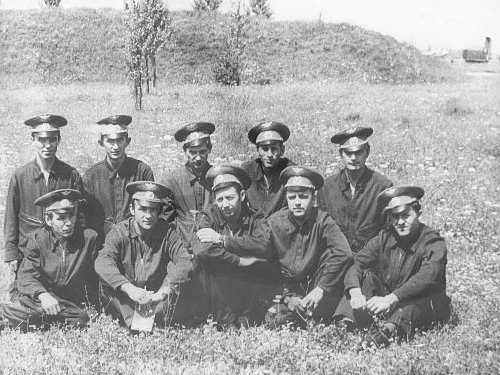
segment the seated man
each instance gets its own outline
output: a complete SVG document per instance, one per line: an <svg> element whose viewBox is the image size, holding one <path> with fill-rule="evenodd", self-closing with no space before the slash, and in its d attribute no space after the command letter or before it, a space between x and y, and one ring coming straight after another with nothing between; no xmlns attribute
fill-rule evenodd
<svg viewBox="0 0 500 375"><path fill-rule="evenodd" d="M268 220L271 231L271 245L277 252L281 266L284 288L277 304L271 307L266 315L266 323L271 329L288 322L304 326L311 316L315 321L328 322L343 294L343 279L346 271L352 263L352 255L346 239L337 225L329 215L316 207L316 192L323 186L323 178L319 173L307 168L295 166L285 168L279 178L285 188L288 206L271 215Z"/></svg>
<svg viewBox="0 0 500 375"><path fill-rule="evenodd" d="M113 227L106 237L104 246L95 263L95 268L102 281L100 293L103 310L109 313L127 327L131 326L136 305L155 305L155 323L167 325L171 323L185 324L190 315L186 313L182 300L178 300L176 296L183 292L183 284L189 279L192 268L190 257L173 225L160 218L162 207L162 199L168 198L169 190L164 186L150 181L138 181L127 184L126 191L133 198L129 208L132 216ZM167 267L171 261L173 263L167 273Z"/></svg>
<svg viewBox="0 0 500 375"><path fill-rule="evenodd" d="M444 323L449 319L450 312L449 308L450 300L445 294L446 278L447 249L443 238L435 231L419 221L421 210L419 199L425 194L422 188L410 186L400 186L386 189L378 197L378 202L387 218L390 228L382 231L359 252L355 256L353 265L348 271L345 278L345 287L350 297L350 305L343 300L336 313L354 320L360 328L366 328L373 324L372 316L379 316L381 320L380 328L372 328L366 338L363 346L373 345L377 347L389 346L389 337L398 335L409 338L418 330L437 322Z"/></svg>
<svg viewBox="0 0 500 375"><path fill-rule="evenodd" d="M19 328L25 332L31 327L43 328L50 323L65 323L72 326L83 327L87 324L89 318L83 304L86 300L86 286L92 281L88 279L93 275L93 264L96 254L97 233L90 229L83 230L76 224L78 205L84 196L78 191L71 189L59 189L46 194L35 200L34 204L45 209L45 225L34 231L27 244L25 256L18 273L18 285L20 294L19 305L10 305L4 304L0 306L0 329L7 325L13 328Z"/></svg>
<svg viewBox="0 0 500 375"><path fill-rule="evenodd" d="M209 169L207 176L207 180L214 194L214 203L209 210L204 211L197 226L196 238L192 241L195 258L200 267L196 270L202 283L205 294L209 300L209 309L222 329L259 323L263 320L265 304L258 300L265 298L264 294L267 290L270 300L275 293L269 291L273 284L268 275L279 275L278 263L265 263L265 258L269 257L268 249L269 231L263 216L250 209L245 198L245 193L251 182L250 176L243 168L231 165L223 165ZM274 286L278 284L278 278L275 277Z"/></svg>

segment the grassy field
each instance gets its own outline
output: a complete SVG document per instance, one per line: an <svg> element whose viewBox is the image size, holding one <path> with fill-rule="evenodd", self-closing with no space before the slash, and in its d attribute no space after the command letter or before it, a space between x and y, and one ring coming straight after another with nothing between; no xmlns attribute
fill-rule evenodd
<svg viewBox="0 0 500 375"><path fill-rule="evenodd" d="M303 374L500 374L500 320L498 307L500 288L500 75L489 73L468 75L454 83L405 86L346 84L328 82L284 84L225 88L209 85L161 86L145 100L145 111L136 113L127 86L97 83L62 85L32 85L26 88L6 88L0 92L1 133L0 214L2 218L9 177L14 169L33 158L28 132L21 122L33 114L52 112L66 116L71 124L63 129L59 156L83 172L104 155L90 129L96 120L114 113L129 113L135 118L131 128L132 141L129 154L149 162L157 177L184 162L181 150L171 137L175 128L190 121L201 120L213 121L217 126L212 157L214 163L245 160L255 153L246 138L245 130L261 119L279 119L291 127L292 133L286 154L298 163L314 166L328 176L340 167L337 149L329 143L329 137L338 130L355 123L375 127L369 164L398 183L416 184L425 188L423 220L441 231L448 244L448 291L454 305L453 324L442 329L417 336L415 340L374 353L355 353L352 349L361 339L361 335L347 333L335 327L315 327L308 330L271 332L259 327L236 333L219 333L209 326L194 330L169 330L147 338L129 337L106 317L98 317L85 332L55 330L43 333L20 334L12 332L0 333L0 374L236 374L269 374L280 373ZM4 300L6 283L5 271L0 269L0 283ZM458 70L468 70L462 63Z"/></svg>

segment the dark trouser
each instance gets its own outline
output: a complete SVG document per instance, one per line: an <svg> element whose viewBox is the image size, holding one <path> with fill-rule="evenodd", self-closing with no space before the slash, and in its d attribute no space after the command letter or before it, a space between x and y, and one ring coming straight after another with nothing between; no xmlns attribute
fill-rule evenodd
<svg viewBox="0 0 500 375"><path fill-rule="evenodd" d="M192 298L188 298L187 293L184 292L186 288L185 284L181 284L179 294L174 293L165 301L158 303L155 307L155 324L160 327L169 326L175 324L189 326L193 325L194 315L192 304ZM120 324L130 327L132 323L136 303L132 300L123 292L115 290L108 286L101 283L100 290L101 307L104 313L110 314L114 318L119 320Z"/></svg>
<svg viewBox="0 0 500 375"><path fill-rule="evenodd" d="M381 316L384 322L393 323L398 327L407 338L413 336L416 331L428 328L436 323L446 323L450 317L450 299L443 290L442 292L412 300L398 303L393 309ZM351 307L350 302L344 295L335 314L337 316L344 316L355 321L358 327L362 329L370 327L373 323L373 317L366 310L353 310ZM361 289L367 300L374 296L384 296L391 293L385 286L377 275L370 271L364 271Z"/></svg>
<svg viewBox="0 0 500 375"><path fill-rule="evenodd" d="M222 267L218 269L206 268L198 264L196 268L196 278L202 286L203 296L200 296L200 300L204 298L205 303L204 310L205 314L211 314L219 325L223 327L228 327L234 325L248 326L261 324L264 318L266 307L279 289L277 282L257 277L249 273L243 272L236 268Z"/></svg>
<svg viewBox="0 0 500 375"><path fill-rule="evenodd" d="M315 310L309 313L293 307L289 304L290 298L294 297L303 298L307 295L308 291L299 284L289 285L282 290L282 294L279 302L277 301L269 308L264 319L268 328L274 329L286 324L290 324L304 328L306 327L309 321L328 324L343 295L343 289L336 289L330 292L325 292L323 297Z"/></svg>
<svg viewBox="0 0 500 375"><path fill-rule="evenodd" d="M43 311L40 302L31 299L25 296L21 296L18 301L19 305L9 304L0 304L0 317L4 323L14 329L19 329L23 332L27 332L29 328L45 328L50 324L64 324L79 328L86 326L89 320L89 317L86 310L71 302L54 296L58 300L61 310L56 316L48 315Z"/></svg>

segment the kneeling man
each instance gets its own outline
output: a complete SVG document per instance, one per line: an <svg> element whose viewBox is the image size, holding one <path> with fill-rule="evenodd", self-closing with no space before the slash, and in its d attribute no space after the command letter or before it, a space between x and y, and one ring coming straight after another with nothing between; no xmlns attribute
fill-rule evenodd
<svg viewBox="0 0 500 375"><path fill-rule="evenodd" d="M327 322L331 317L343 294L343 280L346 270L352 265L352 256L347 240L331 217L317 208L316 193L323 185L323 177L318 173L305 167L291 166L283 170L279 178L286 189L287 206L269 217L268 221L271 231L271 246L277 253L281 267L284 289L278 303L270 308L266 316L266 324L271 328L290 322L303 326L311 315L314 320Z"/></svg>
<svg viewBox="0 0 500 375"><path fill-rule="evenodd" d="M214 316L221 329L260 323L264 318L265 305L262 301L267 290L271 300L273 294L269 288L278 284L278 279L274 277L274 282L270 277L279 273L279 268L276 261L265 260L271 256L268 251L269 231L264 217L249 208L245 194L251 183L251 178L243 168L232 165L224 165L210 168L207 174L207 180L214 194L214 203L209 210L202 212L197 228L196 236L193 240L193 249L198 266L197 273L210 300L208 309Z"/></svg>
<svg viewBox="0 0 500 375"><path fill-rule="evenodd" d="M46 194L35 200L34 204L45 209L45 222L43 226L35 230L28 241L25 256L18 273L19 305L0 305L0 329L6 325L26 331L31 327L43 328L50 323L62 323L77 327L84 327L90 318L83 306L87 296L86 289L93 281L88 279L93 275L93 263L97 250L97 233L90 229L82 229L76 224L78 207L84 196L78 191L71 189L60 189Z"/></svg>
<svg viewBox="0 0 500 375"><path fill-rule="evenodd" d="M95 263L95 268L101 279L101 297L103 309L128 327L131 325L136 305L155 305L155 320L156 324L185 323L184 319L189 319L181 300L176 298L182 291L182 286L190 277L192 266L189 253L183 246L174 226L160 218L163 200L169 195L169 190L164 186L150 181L138 181L127 184L126 191L133 198L129 208L132 216L113 227L106 237L105 243ZM173 263L166 272L169 261Z"/></svg>
<svg viewBox="0 0 500 375"><path fill-rule="evenodd" d="M434 230L419 221L421 210L419 200L424 194L424 189L412 186L399 186L386 189L377 198L390 225L389 229L383 230L355 255L354 263L347 273L345 279L345 287L350 297L350 302L354 315L340 305L338 313L343 313L347 318L352 317L361 328L368 327L373 323L372 316L379 316L381 320L380 327L372 328L366 337L364 344L379 347L388 346L390 337L398 335L403 338L410 338L416 331L427 327L434 323L445 323L449 318L450 312L449 308L450 300L445 294L446 278L447 249L444 239Z"/></svg>

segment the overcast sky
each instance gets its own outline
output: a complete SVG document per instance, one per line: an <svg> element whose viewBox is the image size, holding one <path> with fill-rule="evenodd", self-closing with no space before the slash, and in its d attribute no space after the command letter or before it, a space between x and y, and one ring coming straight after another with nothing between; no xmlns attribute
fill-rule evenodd
<svg viewBox="0 0 500 375"><path fill-rule="evenodd" d="M422 49L432 48L437 49L445 48L450 49L474 48L479 49L484 45L486 35L492 38L493 52L497 53L496 42L500 43L500 0L269 0L274 20L318 20L320 16L323 21L334 22L346 22L359 25L369 29L393 36L399 40L411 43ZM76 7L110 7L123 9L123 0L62 0L61 7L67 8ZM43 0L0 0L0 8L5 9L17 9L40 8ZM193 0L167 0L169 9L174 10L192 9ZM232 0L223 0L222 10L228 10Z"/></svg>

